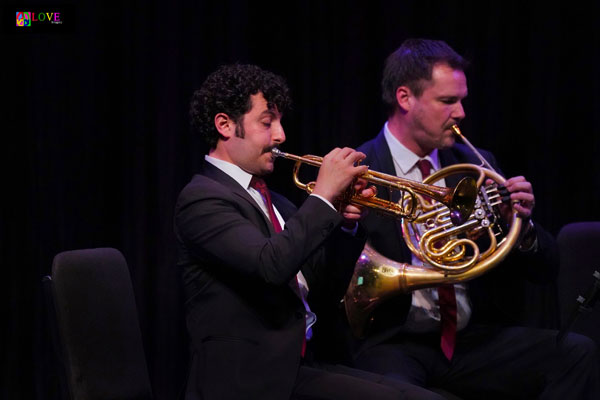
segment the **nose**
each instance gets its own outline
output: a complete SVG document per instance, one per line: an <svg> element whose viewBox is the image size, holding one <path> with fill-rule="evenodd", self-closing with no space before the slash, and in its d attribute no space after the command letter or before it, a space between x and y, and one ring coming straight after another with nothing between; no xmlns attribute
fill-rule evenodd
<svg viewBox="0 0 600 400"><path fill-rule="evenodd" d="M275 123L273 128L272 131L272 139L276 144L280 144L284 142L286 139L285 133L283 127L280 122L276 122L278 123Z"/></svg>
<svg viewBox="0 0 600 400"><path fill-rule="evenodd" d="M456 120L459 121L465 118L466 115L461 101L460 103L460 101L456 103L456 105L453 110L451 117Z"/></svg>

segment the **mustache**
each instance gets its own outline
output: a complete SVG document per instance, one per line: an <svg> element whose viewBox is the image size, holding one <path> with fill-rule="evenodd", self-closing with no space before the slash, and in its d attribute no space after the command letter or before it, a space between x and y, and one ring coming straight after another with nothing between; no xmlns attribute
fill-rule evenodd
<svg viewBox="0 0 600 400"><path fill-rule="evenodd" d="M455 122L450 122L443 128L446 129L451 129L453 125L459 126L460 122L461 121L453 121Z"/></svg>

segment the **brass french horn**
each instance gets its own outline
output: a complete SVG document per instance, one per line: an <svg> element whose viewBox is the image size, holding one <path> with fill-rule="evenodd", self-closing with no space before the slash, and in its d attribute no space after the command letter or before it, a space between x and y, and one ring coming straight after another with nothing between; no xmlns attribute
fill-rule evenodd
<svg viewBox="0 0 600 400"><path fill-rule="evenodd" d="M469 217L457 223L451 219L452 210L435 199L428 200L417 194L418 199L413 219L402 218L403 237L410 250L423 262L423 266L416 266L388 259L367 244L357 262L352 279L344 299L346 314L353 333L356 337L365 337L373 311L381 304L392 297L418 289L468 281L483 274L495 266L507 256L519 238L522 222L514 209L508 230L504 228L498 209L506 194L502 190L505 179L494 170L491 166L460 132L458 126L454 125L451 130L480 158L481 165L467 164L457 164L442 169L426 178L423 183L430 185L443 178L456 174L476 175L477 193L475 203ZM490 240L487 249L480 249L475 239L486 234ZM399 203L413 200L404 196ZM489 179L495 182L490 185L485 184Z"/></svg>

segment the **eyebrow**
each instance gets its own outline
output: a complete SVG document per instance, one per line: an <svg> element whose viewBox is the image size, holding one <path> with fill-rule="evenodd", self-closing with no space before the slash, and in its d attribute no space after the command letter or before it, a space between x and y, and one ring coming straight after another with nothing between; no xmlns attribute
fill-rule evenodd
<svg viewBox="0 0 600 400"><path fill-rule="evenodd" d="M451 100L449 99L457 101L458 100L463 100L468 96L468 92L464 97L460 96L452 95L443 95L437 96L438 99Z"/></svg>
<svg viewBox="0 0 600 400"><path fill-rule="evenodd" d="M259 117L262 118L264 116L270 116L274 118L277 118L277 113L274 111L270 109L269 109L262 112Z"/></svg>

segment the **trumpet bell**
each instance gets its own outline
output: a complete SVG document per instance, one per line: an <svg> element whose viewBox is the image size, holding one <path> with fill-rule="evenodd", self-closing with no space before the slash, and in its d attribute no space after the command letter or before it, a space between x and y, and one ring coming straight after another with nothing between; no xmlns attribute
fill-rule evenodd
<svg viewBox="0 0 600 400"><path fill-rule="evenodd" d="M451 204L449 208L451 209L450 218L454 225L459 225L465 222L472 213L475 205L473 199L476 199L478 190L477 183L472 177L466 177L461 179L454 189L452 196Z"/></svg>

